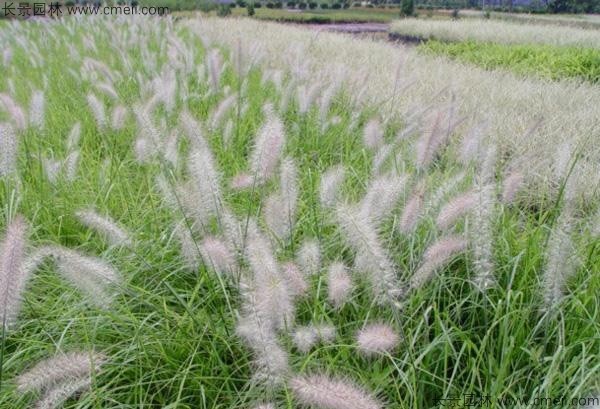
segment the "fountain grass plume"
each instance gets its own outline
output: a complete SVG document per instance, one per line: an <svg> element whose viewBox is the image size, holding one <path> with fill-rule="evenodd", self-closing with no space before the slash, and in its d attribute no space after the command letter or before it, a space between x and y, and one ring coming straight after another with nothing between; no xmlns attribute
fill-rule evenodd
<svg viewBox="0 0 600 409"><path fill-rule="evenodd" d="M24 218L20 216L16 216L9 224L6 231L3 239L0 245L0 310L3 326L5 328L13 326L17 319L21 307L22 297L25 288L32 271L24 267L25 250L28 226Z"/></svg>
<svg viewBox="0 0 600 409"><path fill-rule="evenodd" d="M383 407L381 403L363 388L357 386L352 382L340 378L336 378L321 374L313 374L309 375L298 375L290 379L289 386L299 403L307 406L324 409L380 409Z"/></svg>
<svg viewBox="0 0 600 409"><path fill-rule="evenodd" d="M83 209L76 212L75 214L81 223L90 228L95 230L105 237L110 244L117 246L131 247L133 245L133 241L129 232L119 225L109 216L101 215L92 209Z"/></svg>

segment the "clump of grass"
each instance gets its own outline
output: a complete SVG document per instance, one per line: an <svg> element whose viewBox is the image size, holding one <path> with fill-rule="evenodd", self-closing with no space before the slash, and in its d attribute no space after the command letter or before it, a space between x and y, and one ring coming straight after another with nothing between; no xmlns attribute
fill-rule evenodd
<svg viewBox="0 0 600 409"><path fill-rule="evenodd" d="M560 47L548 45L540 45L518 44L510 45L469 41L465 42L449 43L431 40L418 47L425 52L440 55L444 55L460 61L468 62L487 69L505 68L519 74L532 75L555 80L567 78L579 79L595 83L600 82L600 50L577 47Z"/></svg>

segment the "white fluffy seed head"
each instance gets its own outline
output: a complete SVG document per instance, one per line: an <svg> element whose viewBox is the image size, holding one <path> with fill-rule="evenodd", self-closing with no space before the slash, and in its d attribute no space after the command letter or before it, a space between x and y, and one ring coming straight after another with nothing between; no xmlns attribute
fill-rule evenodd
<svg viewBox="0 0 600 409"><path fill-rule="evenodd" d="M384 131L378 119L371 119L365 126L363 133L363 142L368 149L374 150L378 149L383 145L384 139L383 140Z"/></svg>
<svg viewBox="0 0 600 409"><path fill-rule="evenodd" d="M200 252L205 263L206 263L215 270L218 274L225 275L232 275L235 271L235 259L224 242L214 237L205 237L199 246Z"/></svg>
<svg viewBox="0 0 600 409"><path fill-rule="evenodd" d="M92 381L91 377L86 376L78 379L65 381L46 391L42 397L36 402L35 409L57 409L63 406L63 405L68 399L74 395L79 394L91 388Z"/></svg>
<svg viewBox="0 0 600 409"><path fill-rule="evenodd" d="M30 102L29 119L29 123L32 128L39 129L43 129L45 122L45 97L43 91L37 90L33 92Z"/></svg>
<svg viewBox="0 0 600 409"><path fill-rule="evenodd" d="M118 105L113 109L111 117L111 125L112 129L117 131L122 130L124 126L128 116L129 112L127 108L121 105Z"/></svg>
<svg viewBox="0 0 600 409"><path fill-rule="evenodd" d="M295 297L299 297L304 295L308 292L309 285L305 277L302 273L299 268L295 263L291 262L287 262L282 265L282 274L286 281L289 289Z"/></svg>
<svg viewBox="0 0 600 409"><path fill-rule="evenodd" d="M302 244L298 252L297 258L298 264L305 275L313 275L318 273L320 269L321 259L321 255L320 251L319 244L316 240L310 239L306 239Z"/></svg>
<svg viewBox="0 0 600 409"><path fill-rule="evenodd" d="M31 273L31 269L25 268L25 250L28 226L24 218L17 216L8 225L4 238L0 244L0 318L5 326L9 327L13 325L17 318L21 307L21 297Z"/></svg>
<svg viewBox="0 0 600 409"><path fill-rule="evenodd" d="M130 233L128 232L114 221L111 217L102 215L91 209L83 209L76 212L75 214L81 223L88 227L97 231L101 234L113 245L130 247L133 243Z"/></svg>
<svg viewBox="0 0 600 409"><path fill-rule="evenodd" d="M218 105L213 112L211 116L210 123L210 127L213 131L220 127L223 120L228 113L235 104L236 102L236 95L232 94L223 99Z"/></svg>
<svg viewBox="0 0 600 409"><path fill-rule="evenodd" d="M300 352L305 353L309 352L318 342L318 335L314 328L310 326L306 326L302 327L297 327L294 331L292 338L295 346Z"/></svg>
<svg viewBox="0 0 600 409"><path fill-rule="evenodd" d="M181 246L181 253L185 262L186 268L191 271L197 271L200 265L200 256L199 249L188 226L184 220L175 226L174 234Z"/></svg>
<svg viewBox="0 0 600 409"><path fill-rule="evenodd" d="M357 386L352 382L319 374L313 375L306 375L296 376L290 379L289 386L299 403L311 407L315 407L325 409L382 409L381 403L369 393L362 388Z"/></svg>
<svg viewBox="0 0 600 409"><path fill-rule="evenodd" d="M250 160L251 174L255 176L257 183L264 183L272 176L278 164L285 141L285 134L283 122L278 118L271 105L265 106L266 116L266 121L259 130L255 139L255 145Z"/></svg>
<svg viewBox="0 0 600 409"><path fill-rule="evenodd" d="M416 187L413 192L412 195L406 203L401 216L399 224L399 230L404 234L409 234L414 231L419 221L420 214L421 214L424 202L425 186L424 181L421 181Z"/></svg>
<svg viewBox="0 0 600 409"><path fill-rule="evenodd" d="M67 138L67 151L70 152L78 148L79 143L81 135L81 124L80 122L76 122L71 129Z"/></svg>
<svg viewBox="0 0 600 409"><path fill-rule="evenodd" d="M513 171L504 179L502 189L502 199L503 203L508 204L514 202L519 191L523 184L525 179L523 174L518 170Z"/></svg>
<svg viewBox="0 0 600 409"><path fill-rule="evenodd" d="M4 108L15 127L20 130L27 128L27 121L25 113L21 107L16 103L10 95L4 93L0 93L0 108Z"/></svg>
<svg viewBox="0 0 600 409"><path fill-rule="evenodd" d="M337 202L340 187L344 180L345 176L345 170L343 166L339 165L340 166L335 166L329 169L322 175L320 185L319 196L321 205L327 208L333 207Z"/></svg>
<svg viewBox="0 0 600 409"><path fill-rule="evenodd" d="M233 177L230 183L230 187L235 190L240 190L247 189L251 187L255 184L255 178L251 175L247 173L239 173Z"/></svg>
<svg viewBox="0 0 600 409"><path fill-rule="evenodd" d="M108 308L113 298L114 293L113 286L121 281L119 273L108 263L101 259L88 256L73 250L57 246L49 246L40 249L53 257L55 261L58 272L73 285L81 291L89 302L101 308Z"/></svg>
<svg viewBox="0 0 600 409"><path fill-rule="evenodd" d="M83 378L88 377L108 360L104 355L88 351L78 352L61 353L51 358L43 360L19 376L16 381L17 390L21 392L32 391L41 391L51 388L55 385L60 384L66 381L71 381Z"/></svg>
<svg viewBox="0 0 600 409"><path fill-rule="evenodd" d="M370 324L359 331L356 336L358 349L364 356L371 356L376 354L389 353L398 345L399 337L392 327L386 324Z"/></svg>
<svg viewBox="0 0 600 409"><path fill-rule="evenodd" d="M407 179L405 176L401 176L391 174L379 176L370 182L365 195L360 204L360 215L376 225L378 225L390 215L394 209L404 189Z"/></svg>
<svg viewBox="0 0 600 409"><path fill-rule="evenodd" d="M348 299L353 289L351 278L344 264L340 262L336 262L331 264L328 270L328 300L337 308L341 308Z"/></svg>
<svg viewBox="0 0 600 409"><path fill-rule="evenodd" d="M472 210L478 204L478 195L473 191L469 191L458 196L452 199L442 207L436 220L437 228L444 230L450 227L460 218Z"/></svg>
<svg viewBox="0 0 600 409"><path fill-rule="evenodd" d="M467 242L463 237L452 235L441 238L426 250L422 260L421 265L411 278L410 283L410 288L415 289L420 287L432 278L434 272L439 268L448 262L457 254L464 251L467 247Z"/></svg>
<svg viewBox="0 0 600 409"><path fill-rule="evenodd" d="M96 121L97 125L100 130L105 129L107 122L105 108L104 103L98 98L93 94L91 93L87 95L87 101L90 109Z"/></svg>
<svg viewBox="0 0 600 409"><path fill-rule="evenodd" d="M13 127L7 123L0 123L0 178L13 174L17 168L18 138Z"/></svg>

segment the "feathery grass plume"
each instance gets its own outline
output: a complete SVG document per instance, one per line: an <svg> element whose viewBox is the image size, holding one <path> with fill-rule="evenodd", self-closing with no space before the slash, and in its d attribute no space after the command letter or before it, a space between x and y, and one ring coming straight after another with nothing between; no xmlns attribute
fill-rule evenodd
<svg viewBox="0 0 600 409"><path fill-rule="evenodd" d="M386 144L379 147L373 159L371 174L374 176L380 175L384 164L390 156L393 151L394 145L392 144Z"/></svg>
<svg viewBox="0 0 600 409"><path fill-rule="evenodd" d="M413 233L418 223L420 215L423 209L425 189L425 180L423 179L418 183L413 192L412 195L406 203L403 210L398 227L401 233L406 234Z"/></svg>
<svg viewBox="0 0 600 409"><path fill-rule="evenodd" d="M332 207L336 205L338 198L339 189L345 178L345 170L343 166L339 165L332 167L322 174L320 183L319 194L321 205L325 207Z"/></svg>
<svg viewBox="0 0 600 409"><path fill-rule="evenodd" d="M114 101L118 101L119 97L113 85L107 82L101 82L94 85L96 89L113 100Z"/></svg>
<svg viewBox="0 0 600 409"><path fill-rule="evenodd" d="M487 122L480 122L471 127L461 140L459 155L460 160L465 166L476 160L481 149L481 145L484 138L484 134L488 127Z"/></svg>
<svg viewBox="0 0 600 409"><path fill-rule="evenodd" d="M470 244L473 254L473 266L475 271L474 284L479 291L484 291L495 284L493 253L494 234L493 230L495 205L496 203L495 182L496 146L492 144L486 147L480 159L480 163L475 183L476 203L472 213L472 219L470 225L469 238Z"/></svg>
<svg viewBox="0 0 600 409"><path fill-rule="evenodd" d="M279 240L285 241L290 237L294 223L296 210L298 193L297 178L297 170L294 162L291 158L287 158L282 161L280 168L280 191L271 195L267 198L263 207L264 218L269 230L275 234Z"/></svg>
<svg viewBox="0 0 600 409"><path fill-rule="evenodd" d="M50 390L55 386L67 381L73 381L90 377L94 371L98 370L107 360L105 356L98 353L87 351L76 352L60 353L53 357L43 360L25 372L18 376L16 380L17 390L22 393L30 391L37 391Z"/></svg>
<svg viewBox="0 0 600 409"><path fill-rule="evenodd" d="M384 141L383 137L384 131L378 119L371 119L365 126L363 132L363 142L366 147L372 150L375 150L379 148L383 145Z"/></svg>
<svg viewBox="0 0 600 409"><path fill-rule="evenodd" d="M417 142L415 149L416 156L415 163L418 169L421 170L427 167L434 158L437 148L441 145L443 132L442 131L442 126L443 116L441 110L436 114L435 118L424 132Z"/></svg>
<svg viewBox="0 0 600 409"><path fill-rule="evenodd" d="M77 149L78 147L81 135L81 124L80 122L76 122L71 129L67 138L67 143L66 148L67 152L71 152Z"/></svg>
<svg viewBox="0 0 600 409"><path fill-rule="evenodd" d="M231 146L233 138L234 132L234 124L233 122L230 118L226 123L224 128L223 131L222 137L223 139L223 143L225 147Z"/></svg>
<svg viewBox="0 0 600 409"><path fill-rule="evenodd" d="M269 242L258 227L254 219L248 220L247 234L246 257L253 275L253 291L257 301L255 307L262 318L271 324L274 329L282 329L293 322L295 309L292 294L282 273Z"/></svg>
<svg viewBox="0 0 600 409"><path fill-rule="evenodd" d="M320 342L323 343L331 343L335 338L336 332L335 327L328 324L318 323L320 324L313 324L297 327L292 334L293 343L300 352L305 353L309 352L312 348Z"/></svg>
<svg viewBox="0 0 600 409"><path fill-rule="evenodd" d="M56 246L48 246L38 250L45 251L54 258L57 269L61 275L82 292L83 292L89 302L101 308L107 308L112 300L114 292L111 287L121 281L118 272L108 263L98 258L91 257L67 248Z"/></svg>
<svg viewBox="0 0 600 409"><path fill-rule="evenodd" d="M319 91L320 85L318 82L314 82L311 86L303 85L299 86L297 90L298 108L298 113L302 115L306 114L310 109L317 97Z"/></svg>
<svg viewBox="0 0 600 409"><path fill-rule="evenodd" d="M245 230L240 222L228 207L224 204L221 215L219 220L222 232L227 245L232 253L238 256L243 254L245 250Z"/></svg>
<svg viewBox="0 0 600 409"><path fill-rule="evenodd" d="M313 326L302 326L295 329L292 336L293 343L298 351L305 353L309 352L318 342L318 335Z"/></svg>
<svg viewBox="0 0 600 409"><path fill-rule="evenodd" d="M60 161L55 159L44 156L41 159L42 167L47 178L50 183L55 184L58 180L62 165Z"/></svg>
<svg viewBox="0 0 600 409"><path fill-rule="evenodd" d="M254 407L254 409L276 409L275 405L271 403L263 403L265 404L261 404Z"/></svg>
<svg viewBox="0 0 600 409"><path fill-rule="evenodd" d="M74 213L81 223L90 228L95 230L105 237L110 244L117 246L122 246L131 247L133 244L130 233L116 223L111 217L102 215L91 209L84 209Z"/></svg>
<svg viewBox="0 0 600 409"><path fill-rule="evenodd" d="M92 93L89 93L87 96L88 105L93 115L99 130L105 129L107 122L104 103L99 99Z"/></svg>
<svg viewBox="0 0 600 409"><path fill-rule="evenodd" d="M472 220L470 224L470 244L473 254L473 266L475 271L474 284L481 292L495 284L493 254L493 243L494 239L493 230L493 225L495 194L493 185L484 185L478 187L476 204L473 210Z"/></svg>
<svg viewBox="0 0 600 409"><path fill-rule="evenodd" d="M230 183L231 189L236 190L241 190L246 189L252 187L255 183L255 178L247 173L239 173L233 177Z"/></svg>
<svg viewBox="0 0 600 409"><path fill-rule="evenodd" d="M202 150L210 148L204 136L203 131L202 125L197 121L193 117L186 109L180 115L180 123L181 127L184 131L187 136L190 143L195 147Z"/></svg>
<svg viewBox="0 0 600 409"><path fill-rule="evenodd" d="M17 318L21 305L21 297L32 271L24 266L24 262L26 239L28 227L25 219L20 216L16 216L8 225L4 238L0 244L0 311L4 330L13 325Z"/></svg>
<svg viewBox="0 0 600 409"><path fill-rule="evenodd" d="M368 185L366 194L359 204L360 208L360 215L374 223L377 226L390 215L397 203L401 194L404 192L404 188L407 180L407 176L400 176L392 174L380 176L372 180Z"/></svg>
<svg viewBox="0 0 600 409"><path fill-rule="evenodd" d="M111 125L112 129L117 131L122 130L129 114L128 110L125 106L119 105L113 109L111 116Z"/></svg>
<svg viewBox="0 0 600 409"><path fill-rule="evenodd" d="M372 356L378 354L389 353L398 345L399 337L393 329L388 324L371 324L366 326L358 332L356 337L358 350L365 356Z"/></svg>
<svg viewBox="0 0 600 409"><path fill-rule="evenodd" d="M321 122L322 130L326 130L329 123L328 123L327 119L332 102L333 99L339 88L339 83L333 83L324 91L319 100L319 117Z"/></svg>
<svg viewBox="0 0 600 409"><path fill-rule="evenodd" d="M37 129L41 129L44 127L45 119L45 97L43 91L37 90L33 92L30 103L29 116L29 122L30 126Z"/></svg>
<svg viewBox="0 0 600 409"><path fill-rule="evenodd" d="M224 118L235 104L237 99L236 93L228 96L221 101L213 112L211 116L210 123L210 127L213 131L217 129L221 124Z"/></svg>
<svg viewBox="0 0 600 409"><path fill-rule="evenodd" d="M65 178L70 182L74 181L77 174L77 168L79 164L79 159L80 153L78 149L74 151L69 153L65 159L64 166Z"/></svg>
<svg viewBox="0 0 600 409"><path fill-rule="evenodd" d="M273 193L265 199L263 206L263 217L268 230L276 236L278 240L283 241L290 237L292 227L289 213L286 208L281 194L277 193Z"/></svg>
<svg viewBox="0 0 600 409"><path fill-rule="evenodd" d="M163 155L166 161L170 163L174 167L172 168L177 168L179 161L179 153L178 148L179 138L178 131L174 130L168 134L170 135L163 141Z"/></svg>
<svg viewBox="0 0 600 409"><path fill-rule="evenodd" d="M17 166L17 160L19 140L17 135L11 125L7 123L0 123L0 177L6 177L16 172Z"/></svg>
<svg viewBox="0 0 600 409"><path fill-rule="evenodd" d="M259 184L263 183L271 177L279 161L280 157L285 141L285 134L283 122L275 113L272 105L268 104L264 107L266 120L259 130L255 139L255 145L250 159L251 169L251 173Z"/></svg>
<svg viewBox="0 0 600 409"><path fill-rule="evenodd" d="M283 276L287 283L288 288L295 297L304 296L308 290L309 286L304 276L297 265L292 262L287 262L282 265L282 272Z"/></svg>
<svg viewBox="0 0 600 409"><path fill-rule="evenodd" d="M600 207L592 219L591 229L591 233L593 237L597 238L600 237Z"/></svg>
<svg viewBox="0 0 600 409"><path fill-rule="evenodd" d="M447 196L455 191L461 184L465 180L466 173L463 171L453 176L448 179L437 188L429 197L425 202L423 213L429 214L434 211L440 208L441 205L446 202Z"/></svg>
<svg viewBox="0 0 600 409"><path fill-rule="evenodd" d="M222 198L220 184L220 175L212 152L208 146L202 147L200 143L197 147L193 147L190 153L188 161L188 169L193 182L192 189L189 193L195 203L194 208L189 209L200 227L205 226L211 216L221 214L222 204Z"/></svg>
<svg viewBox="0 0 600 409"><path fill-rule="evenodd" d="M328 271L328 299L336 308L340 308L348 299L352 291L353 287L351 278L344 264L340 262L335 262L330 265Z"/></svg>
<svg viewBox="0 0 600 409"><path fill-rule="evenodd" d="M45 394L35 403L35 409L58 409L71 397L82 392L87 390L91 387L92 381L91 377L86 377L79 379L70 381L66 381L45 392Z"/></svg>
<svg viewBox="0 0 600 409"><path fill-rule="evenodd" d="M336 334L336 330L334 326L330 324L322 323L313 324L315 330L318 336L321 343L327 344L331 343L335 340Z"/></svg>
<svg viewBox="0 0 600 409"><path fill-rule="evenodd" d="M0 93L0 105L7 113L9 117L12 121L16 129L22 130L27 127L27 121L26 116L23 110L13 99L10 95L4 93Z"/></svg>
<svg viewBox="0 0 600 409"><path fill-rule="evenodd" d="M479 196L476 192L472 190L462 194L450 200L443 206L438 215L436 220L436 224L439 229L444 230L451 226L461 217L468 213L478 204Z"/></svg>
<svg viewBox="0 0 600 409"><path fill-rule="evenodd" d="M160 142L160 132L153 121L149 106L134 106L133 110L136 120L138 133L135 144L135 148L136 158L138 162L143 163L149 160L156 152Z"/></svg>
<svg viewBox="0 0 600 409"><path fill-rule="evenodd" d="M463 119L455 120L453 113L453 106L446 113L439 111L433 120L430 126L423 134L416 144L416 157L415 164L419 170L424 170L432 163L442 147L445 145L454 130L460 123ZM444 130L443 123L446 119L449 125Z"/></svg>
<svg viewBox="0 0 600 409"><path fill-rule="evenodd" d="M297 254L297 261L300 268L303 273L308 276L317 274L319 272L321 265L321 254L319 244L317 240L311 239L305 239L302 244Z"/></svg>
<svg viewBox="0 0 600 409"><path fill-rule="evenodd" d="M336 216L339 224L342 230L344 239L356 251L356 257L365 260L362 264L370 282L378 302L394 302L400 290L397 280L395 268L393 263L381 244L374 224L366 218L362 216L357 209L341 204L336 207Z"/></svg>
<svg viewBox="0 0 600 409"><path fill-rule="evenodd" d="M571 236L574 224L571 206L567 204L557 219L549 237L545 255L546 260L542 278L545 310L550 311L556 307L563 298L567 280L574 274L577 268L578 262L575 254Z"/></svg>
<svg viewBox="0 0 600 409"><path fill-rule="evenodd" d="M467 247L467 242L463 237L455 235L449 235L441 238L430 246L425 252L420 266L413 275L410 280L410 289L418 289L431 279L436 270L443 266L453 259L454 256L464 251Z"/></svg>
<svg viewBox="0 0 600 409"><path fill-rule="evenodd" d="M220 85L220 80L224 67L222 58L220 53L218 49L213 49L207 54L206 61L207 67L207 71L209 75L210 85L212 93L217 93L219 89Z"/></svg>
<svg viewBox="0 0 600 409"><path fill-rule="evenodd" d="M287 157L282 160L280 167L280 191L283 201L283 202L288 214L288 220L290 224L295 216L297 204L299 187L298 189L298 171L294 159L290 157Z"/></svg>
<svg viewBox="0 0 600 409"><path fill-rule="evenodd" d="M288 360L288 354L280 344L274 331L269 325L261 321L258 314L244 316L241 318L236 329L237 334L244 340L253 353L253 364L255 371L252 378L254 382L265 386L270 389L274 389L282 385L290 370ZM247 302L246 310L251 303Z"/></svg>
<svg viewBox="0 0 600 409"><path fill-rule="evenodd" d="M12 48L8 47L6 47L3 51L3 65L7 68L10 64L12 60Z"/></svg>
<svg viewBox="0 0 600 409"><path fill-rule="evenodd" d="M523 185L525 180L524 174L518 170L512 170L503 181L502 188L502 201L505 205L514 202L519 191Z"/></svg>
<svg viewBox="0 0 600 409"><path fill-rule="evenodd" d="M193 237L192 234L185 221L183 220L175 226L174 233L180 244L181 248L181 253L184 259L186 268L187 268L191 271L196 271L199 269L201 261L200 254L198 246Z"/></svg>
<svg viewBox="0 0 600 409"><path fill-rule="evenodd" d="M556 149L554 156L554 160L552 165L555 179L558 183L562 183L568 176L573 155L571 144L568 142L562 142Z"/></svg>
<svg viewBox="0 0 600 409"><path fill-rule="evenodd" d="M234 256L224 242L214 237L205 237L202 241L199 246L200 253L205 263L206 263L216 271L219 275L232 275L236 269L236 264Z"/></svg>
<svg viewBox="0 0 600 409"><path fill-rule="evenodd" d="M253 379L257 382L266 386L271 389L278 387L282 384L289 371L288 355L278 341L272 319L265 312L262 297L257 294L255 285L242 276L239 286L243 301L242 307L243 315L239 320L235 331L246 343L253 353L253 364L255 368Z"/></svg>
<svg viewBox="0 0 600 409"><path fill-rule="evenodd" d="M315 374L311 375L295 376L290 380L289 385L299 403L308 406L323 409L380 409L384 406L377 399L361 387L356 386L353 382L320 374Z"/></svg>

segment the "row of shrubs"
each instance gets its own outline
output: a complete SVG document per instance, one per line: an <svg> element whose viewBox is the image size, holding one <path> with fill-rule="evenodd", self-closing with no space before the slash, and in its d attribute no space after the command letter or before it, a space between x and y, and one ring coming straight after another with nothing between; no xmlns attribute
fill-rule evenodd
<svg viewBox="0 0 600 409"><path fill-rule="evenodd" d="M333 4L312 2L299 2L295 1L279 2L275 2L272 1L264 3L265 8L276 9L280 9L284 7L291 9L296 9L294 8L303 9L315 9L319 7L322 9L330 9L328 8L337 9L346 9L350 7L349 3L344 3L338 2ZM237 3L232 3L232 7L238 6L239 7L245 7L249 4L252 4L254 8L261 8L264 4L260 2L248 2L244 0L239 0L235 2ZM357 4L361 3L354 3Z"/></svg>

